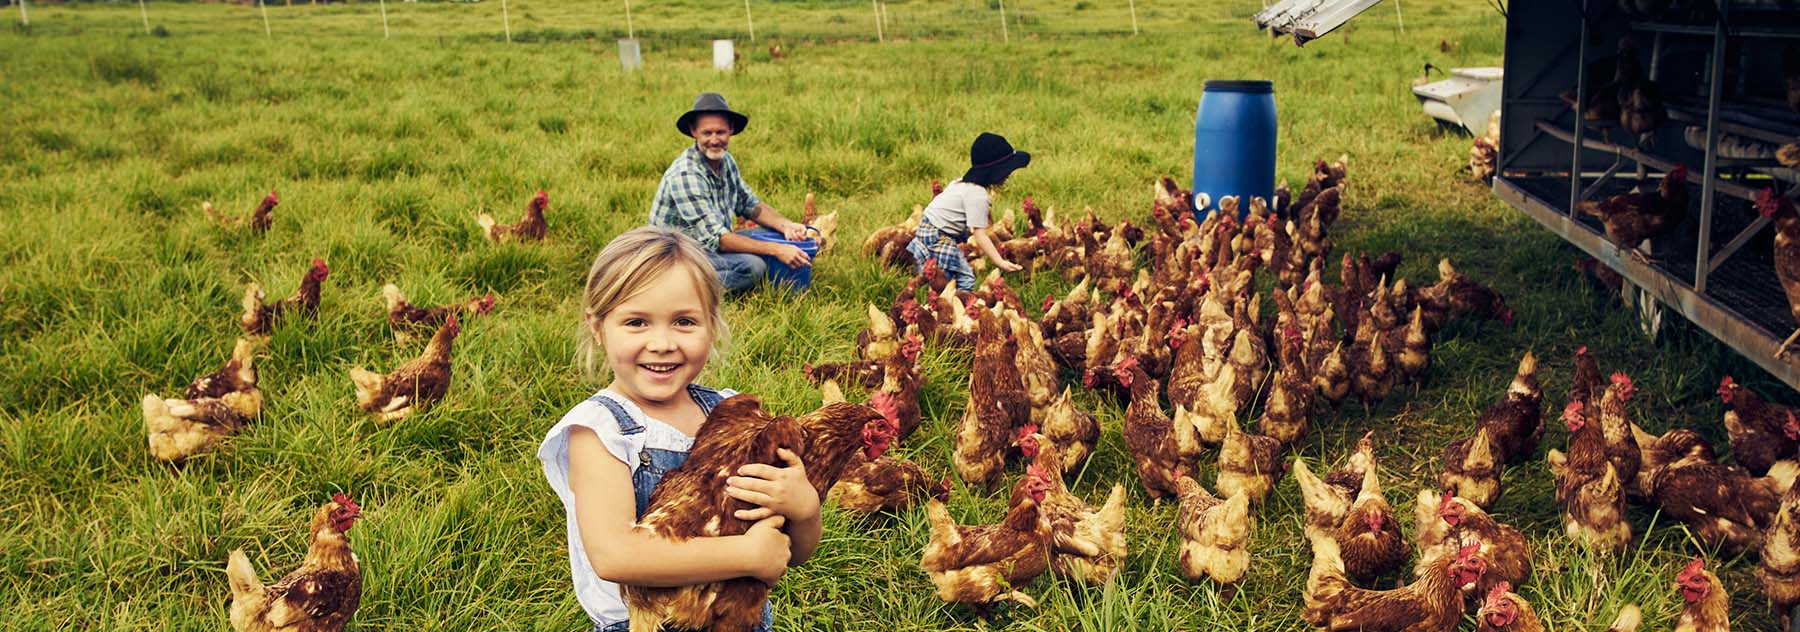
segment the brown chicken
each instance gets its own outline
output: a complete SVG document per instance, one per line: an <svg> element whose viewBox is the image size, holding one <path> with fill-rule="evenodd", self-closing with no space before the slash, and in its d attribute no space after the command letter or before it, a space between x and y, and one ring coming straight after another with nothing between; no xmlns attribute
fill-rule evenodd
<svg viewBox="0 0 1800 632"><path fill-rule="evenodd" d="M1624 373L1614 373L1606 390L1602 395L1599 410L1599 418L1604 447L1609 462L1616 468L1621 479L1628 483L1635 480L1641 461L1641 451L1631 430L1632 424L1623 405L1635 395L1635 386Z"/></svg>
<svg viewBox="0 0 1800 632"><path fill-rule="evenodd" d="M358 404L363 410L376 413L379 422L393 422L426 408L444 397L451 383L451 354L453 343L460 333L460 323L453 313L437 331L421 355L385 375L378 374L359 368L351 368L349 374L355 387Z"/></svg>
<svg viewBox="0 0 1800 632"><path fill-rule="evenodd" d="M512 224L497 224L494 218L486 213L479 214L477 220L485 237L491 241L499 243L531 241L542 241L547 231L544 215L548 202L547 193L540 189L530 201L523 217L519 222Z"/></svg>
<svg viewBox="0 0 1800 632"><path fill-rule="evenodd" d="M1635 252L1641 242L1674 230L1682 223L1688 213L1689 195L1686 180L1688 173L1686 165L1678 165L1662 178L1656 193L1629 192L1613 196L1599 202L1585 201L1577 205L1578 211L1601 219L1606 237L1621 249ZM1637 254L1639 260L1644 260L1643 255Z"/></svg>
<svg viewBox="0 0 1800 632"><path fill-rule="evenodd" d="M818 254L822 255L829 251L838 241L836 237L839 226L839 212L835 211L822 215L818 214L814 199L813 193L809 192L804 199L801 223L807 227L809 232L817 242Z"/></svg>
<svg viewBox="0 0 1800 632"><path fill-rule="evenodd" d="M970 380L969 397L956 438L954 460L957 471L967 484L991 487L998 481L1004 463L1005 447L1014 437L1014 430L1029 422L1031 406L1015 361L1017 340L1009 334L1003 318L994 309L982 309L979 314L979 328Z"/></svg>
<svg viewBox="0 0 1800 632"><path fill-rule="evenodd" d="M419 330L437 330L451 314L474 315L485 315L491 312L496 299L492 293L460 303L424 308L417 307L409 303L395 283L384 284L382 291L388 310L388 323L397 340L403 342L410 340L411 334Z"/></svg>
<svg viewBox="0 0 1800 632"><path fill-rule="evenodd" d="M1760 562L1756 573L1773 612L1783 630L1790 629L1789 616L1795 606L1800 604L1800 492L1791 487L1782 496L1780 504L1766 533L1760 551Z"/></svg>
<svg viewBox="0 0 1800 632"><path fill-rule="evenodd" d="M1542 390L1537 378L1537 363L1533 354L1527 351L1520 362L1514 378L1503 398L1488 407L1477 421L1477 428L1486 431L1496 457L1508 465L1514 465L1528 461L1536 451L1544 430L1542 419ZM1484 507L1490 506L1491 498L1488 502L1476 501Z"/></svg>
<svg viewBox="0 0 1800 632"><path fill-rule="evenodd" d="M1632 485L1628 490L1628 494L1641 499L1650 499L1653 493L1655 478L1667 467L1679 462L1696 463L1710 463L1718 461L1709 442L1692 430L1684 428L1671 429L1660 436L1652 435L1633 423L1632 431L1640 448L1640 465Z"/></svg>
<svg viewBox="0 0 1800 632"><path fill-rule="evenodd" d="M187 388L182 399L166 399L147 393L141 403L151 456L160 460L177 462L211 449L224 438L235 434L259 415L263 404L262 394L257 386L258 375L254 362L254 347L248 339L238 339L229 360L218 371L197 377Z"/></svg>
<svg viewBox="0 0 1800 632"><path fill-rule="evenodd" d="M850 465L827 494L827 499L843 510L861 514L891 513L907 508L926 498L933 498L941 502L947 502L951 491L951 482L949 478L935 479L915 462L884 456L872 460L853 455Z"/></svg>
<svg viewBox="0 0 1800 632"><path fill-rule="evenodd" d="M1059 463L1053 464L1060 468L1059 473L1066 476L1078 471L1094 451L1101 434L1100 423L1093 416L1074 405L1069 387L1065 387L1061 394L1043 415L1041 430L1048 442L1055 446Z"/></svg>
<svg viewBox="0 0 1800 632"><path fill-rule="evenodd" d="M752 524L736 517L735 512L754 506L724 494L727 481L741 463L779 464L778 450L787 449L803 455L808 482L822 495L834 485L856 452L869 461L879 459L896 434L892 423L867 406L845 403L830 404L800 417L776 417L764 411L756 397L741 394L722 401L706 418L683 465L669 472L653 493L638 526L663 539L678 543L692 538L742 535ZM747 632L761 623L761 605L768 595L769 585L755 578L743 577L719 582L667 588L620 585L633 628L650 632L665 627Z"/></svg>
<svg viewBox="0 0 1800 632"><path fill-rule="evenodd" d="M1699 540L1709 546L1743 550L1760 546L1764 530L1772 523L1782 495L1792 486L1796 472L1800 470L1793 461L1784 461L1771 468L1767 477L1755 477L1739 466L1684 460L1664 468L1653 481L1652 493L1665 515L1684 522Z"/></svg>
<svg viewBox="0 0 1800 632"><path fill-rule="evenodd" d="M1259 431L1286 445L1296 442L1308 432L1310 411L1314 390L1304 369L1301 348L1304 343L1298 329L1290 327L1283 331L1280 347L1281 367L1275 373L1263 406L1263 413L1258 425Z"/></svg>
<svg viewBox="0 0 1800 632"><path fill-rule="evenodd" d="M1143 485L1155 502L1178 494L1177 480L1191 469L1182 457L1182 444L1187 442L1181 436L1189 431L1174 424L1163 412L1157 392L1158 384L1144 371L1135 358L1126 358L1116 369L1116 378L1132 392L1131 402L1125 413L1123 432L1127 447L1134 460Z"/></svg>
<svg viewBox="0 0 1800 632"><path fill-rule="evenodd" d="M1762 476L1777 461L1794 458L1800 454L1800 421L1791 409L1766 402L1757 393L1740 385L1729 375L1721 379L1717 393L1727 409L1724 415L1724 424L1727 429L1734 460L1755 475Z"/></svg>
<svg viewBox="0 0 1800 632"><path fill-rule="evenodd" d="M1566 403L1580 402L1588 406L1594 405L1593 397L1606 387L1606 383L1593 357L1585 345L1577 349L1571 388L1566 399Z"/></svg>
<svg viewBox="0 0 1800 632"><path fill-rule="evenodd" d="M1425 314L1427 328L1433 330L1440 328L1449 316L1466 314L1481 318L1496 319L1507 325L1512 325L1514 312L1506 303L1504 295L1488 286L1475 281L1457 272L1448 259L1442 259L1438 266L1440 278L1439 283L1418 290L1415 301L1427 306Z"/></svg>
<svg viewBox="0 0 1800 632"><path fill-rule="evenodd" d="M1619 41L1619 53L1615 76L1616 93L1619 109L1619 122L1628 132L1637 135L1639 147L1649 146L1656 130L1668 118L1660 89L1656 82L1649 77L1637 55L1633 40L1628 37Z"/></svg>
<svg viewBox="0 0 1800 632"><path fill-rule="evenodd" d="M1304 530L1309 538L1330 535L1342 524L1352 504L1361 494L1362 485L1366 479L1366 472L1373 467L1372 460L1365 465L1359 465L1357 456L1353 455L1344 468L1331 473L1324 479L1318 478L1301 458L1296 458L1293 467L1294 476L1301 492L1305 514ZM1355 481L1349 480L1354 470Z"/></svg>
<svg viewBox="0 0 1800 632"><path fill-rule="evenodd" d="M1332 535L1339 545L1347 577L1355 584L1369 586L1378 578L1400 569L1411 552L1395 517L1382 492L1375 468L1367 468L1361 491Z"/></svg>
<svg viewBox="0 0 1800 632"><path fill-rule="evenodd" d="M1283 446L1271 437L1242 433L1235 417L1226 419L1226 433L1219 449L1217 490L1228 497L1240 493L1247 496L1252 504L1260 505L1272 489L1274 480L1285 470L1286 464L1282 457Z"/></svg>
<svg viewBox="0 0 1800 632"><path fill-rule="evenodd" d="M1676 576L1675 585L1686 604L1675 626L1676 632L1726 632L1730 631L1729 616L1730 596L1716 575L1705 569L1705 558L1695 558Z"/></svg>
<svg viewBox="0 0 1800 632"><path fill-rule="evenodd" d="M898 348L898 332L894 319L871 302L867 306L868 327L858 332L856 342L860 358L866 360L882 360L892 355Z"/></svg>
<svg viewBox="0 0 1800 632"><path fill-rule="evenodd" d="M1225 588L1221 591L1227 598L1247 572L1249 562L1248 541L1253 522L1247 497L1241 494L1231 496L1226 500L1220 500L1190 477L1182 476L1177 481L1181 507L1178 526L1183 541L1178 556L1178 564L1184 576L1193 581L1208 577Z"/></svg>
<svg viewBox="0 0 1800 632"><path fill-rule="evenodd" d="M1443 470L1439 476L1439 489L1448 493L1453 493L1485 509L1491 508L1497 499L1501 489L1501 477L1504 465L1494 447L1490 431L1484 428L1478 428L1473 436L1449 442L1442 450Z"/></svg>
<svg viewBox="0 0 1800 632"><path fill-rule="evenodd" d="M1476 632L1542 632L1545 628L1528 602L1518 595L1511 592L1512 585L1507 582L1500 581L1487 591L1477 615L1478 627Z"/></svg>
<svg viewBox="0 0 1800 632"><path fill-rule="evenodd" d="M1565 533L1574 541L1587 546L1602 554L1620 554L1627 548L1631 540L1631 527L1624 517L1625 501L1623 486L1616 469L1610 462L1602 461L1602 473L1596 477L1584 477L1567 465L1567 458L1559 451L1552 449L1549 455L1550 468L1558 483L1559 496L1567 495L1563 507Z"/></svg>
<svg viewBox="0 0 1800 632"><path fill-rule="evenodd" d="M1756 206L1761 216L1774 218L1775 234L1773 249L1773 261L1776 274L1789 304L1790 313L1796 322L1800 324L1800 214L1792 202L1783 197L1776 196L1772 189L1766 188L1758 197ZM1787 356L1789 346L1800 337L1800 327L1780 345L1775 357L1780 358ZM1789 47L1799 55L1800 47Z"/></svg>
<svg viewBox="0 0 1800 632"><path fill-rule="evenodd" d="M918 367L918 360L923 348L923 341L916 332L909 330L900 342L897 353L884 361L880 384L870 395L869 405L895 423L899 431L898 438L904 439L916 431L920 423L919 391L924 381Z"/></svg>
<svg viewBox="0 0 1800 632"><path fill-rule="evenodd" d="M899 224L876 229L863 241L863 251L866 256L873 257L889 266L904 269L910 273L914 268L915 260L907 249L914 236L915 231L923 216L925 206L915 205L910 216ZM941 291L941 287L936 287L933 291Z"/></svg>
<svg viewBox="0 0 1800 632"><path fill-rule="evenodd" d="M944 602L970 604L983 613L989 605L1001 601L1012 601L1034 608L1037 602L1018 588L1049 569L1052 534L1049 522L1039 506L1048 490L1048 483L1035 477L1026 477L1030 480L1022 500L1012 506L1001 524L966 526L956 524L943 503L933 500L927 502L926 513L930 528L930 539L922 554L921 565L936 588L938 597Z"/></svg>
<svg viewBox="0 0 1800 632"><path fill-rule="evenodd" d="M1473 546L1465 547L1456 555L1439 557L1413 583L1401 588L1382 591L1357 588L1345 580L1343 562L1336 542L1328 537L1313 540L1314 559L1307 585L1305 619L1319 628L1333 632L1356 630L1368 632L1453 632L1463 618L1464 604L1460 591L1478 584L1487 565Z"/></svg>
<svg viewBox="0 0 1800 632"><path fill-rule="evenodd" d="M1097 511L1067 489L1059 473L1043 466L1060 460L1056 447L1028 426L1019 442L1022 452L1034 462L1027 467L1027 474L1015 484L1009 506L1017 506L1040 481L1046 496L1038 502L1040 511L1051 526L1053 544L1051 569L1057 576L1092 585L1104 584L1117 574L1128 553L1125 529L1125 488L1115 483L1105 504Z"/></svg>
<svg viewBox="0 0 1800 632"><path fill-rule="evenodd" d="M247 287L242 302L243 313L240 319L241 328L250 336L265 336L270 334L275 326L290 314L296 312L310 318L315 316L320 302L320 285L328 277L329 269L323 259L315 258L292 296L272 304L265 304L265 294L258 283L252 281Z"/></svg>
<svg viewBox="0 0 1800 632"><path fill-rule="evenodd" d="M1468 596L1472 598L1489 591L1497 583L1524 584L1532 575L1532 551L1529 543L1523 534L1509 525L1497 522L1492 516L1470 502L1447 493L1429 504L1435 513L1433 529L1437 530L1439 525L1446 527L1443 539L1434 548L1427 550L1421 533L1421 558L1414 569L1423 569L1430 561L1425 556L1450 555L1464 546L1479 545L1478 551L1483 559L1488 561L1486 572L1477 589ZM1427 508L1415 508L1417 518L1424 520L1423 514ZM1420 500L1427 499L1423 492Z"/></svg>
<svg viewBox="0 0 1800 632"><path fill-rule="evenodd" d="M272 189L261 201L249 216L249 224L252 230L258 233L266 232L272 225L272 211L280 203L276 190ZM228 228L235 227L243 220L243 216L233 215L224 215L216 211L210 202L202 202L202 210L213 221Z"/></svg>
<svg viewBox="0 0 1800 632"><path fill-rule="evenodd" d="M275 584L265 586L259 579L243 549L235 549L230 554L226 570L232 597L229 620L235 632L333 632L342 630L358 608L363 588L363 574L356 556L351 550L347 533L361 516L360 508L349 496L339 493L316 511L310 523L308 551L300 567Z"/></svg>

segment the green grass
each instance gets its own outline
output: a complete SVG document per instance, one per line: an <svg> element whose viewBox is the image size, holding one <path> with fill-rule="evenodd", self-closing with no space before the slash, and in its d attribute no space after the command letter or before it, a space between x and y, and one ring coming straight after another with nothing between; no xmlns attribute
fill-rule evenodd
<svg viewBox="0 0 1800 632"><path fill-rule="evenodd" d="M151 37L131 5L33 6L33 26L0 32L0 95L10 123L0 128L0 348L0 466L0 578L7 601L0 629L219 630L226 616L225 554L243 546L267 579L298 563L309 511L334 490L354 493L368 516L352 534L368 578L356 629L579 629L584 619L569 587L562 514L532 455L543 432L589 391L573 362L577 291L591 256L612 236L643 221L661 170L684 145L670 124L699 90L722 90L753 122L733 147L758 193L791 216L807 191L842 215L847 246L822 259L810 297L754 296L728 306L736 340L703 381L759 394L776 410L800 411L818 402L797 371L802 363L847 359L867 301L885 302L903 282L855 252L862 236L922 203L928 180L954 178L977 131L999 130L1036 158L1002 193L1002 206L1028 194L1068 215L1090 206L1110 219L1144 216L1153 176L1186 173L1194 104L1206 78L1268 78L1278 85L1280 175L1298 183L1312 158L1351 154L1351 190L1337 236L1340 249L1405 250L1404 276L1428 282L1440 256L1509 294L1518 325L1460 321L1443 330L1425 388L1375 409L1327 413L1298 453L1334 464L1365 428L1376 430L1386 486L1402 516L1439 467L1436 451L1504 390L1521 349L1538 353L1551 401L1566 388L1574 348L1587 344L1607 370L1627 370L1641 388L1633 412L1650 430L1692 424L1724 446L1714 385L1724 373L1780 399L1793 396L1721 344L1685 328L1652 347L1635 332L1635 320L1569 271L1574 251L1463 177L1467 139L1438 132L1407 92L1420 66L1497 65L1503 26L1480 2L1409 1L1404 35L1383 7L1304 49L1263 37L1246 21L1256 1L1154 0L1138 3L1139 37L1120 3L1008 2L1011 44L999 42L998 13L979 1L911 0L889 4L888 45L875 44L869 7L851 1L755 4L759 42L742 42L742 13L689 1L633 7L648 69L622 73L613 40L624 34L622 3L510 2L514 45L504 43L498 3L388 4L393 38L383 41L374 5L270 6L270 38L253 6L154 4ZM1175 572L1174 507L1147 504L1118 433L1120 403L1082 394L1109 429L1074 490L1097 501L1115 480L1132 488L1131 553L1124 575L1103 590L1040 579L1025 587L1043 606L1006 612L991 625L937 601L916 560L927 536L922 511L865 523L826 509L826 538L815 560L792 571L773 593L782 629L1295 630L1306 563L1295 486L1284 480L1256 525L1251 573L1234 601ZM1683 530L1633 509L1639 545L1623 560L1593 561L1562 538L1545 468L1536 461L1510 473L1496 513L1534 537L1538 574L1522 592L1556 629L1600 629L1623 602L1642 603L1651 629L1665 628L1680 607L1669 583L1693 549ZM284 325L260 355L266 414L220 452L172 468L147 457L137 403L146 391L166 395L221 362L237 332L237 299L249 279L285 296L315 255L332 265L319 320ZM383 324L379 286L391 280L423 304L497 291L497 312L467 325L457 347L453 390L437 409L382 429L355 408L347 368L390 368L423 345L395 345ZM924 431L899 450L944 475L966 391L967 353L927 351ZM476 232L477 211L513 219L536 188L549 190L551 238L542 245L492 247ZM1750 559L1720 559L1741 628L1770 629ZM283 196L272 231L260 237L209 225L198 204L244 214L272 187ZM1005 497L957 486L951 509L963 521L997 520ZM739 37L743 64L733 73L711 71L707 38ZM1067 287L1043 277L1019 282L1030 297ZM783 41L784 59L770 59L764 41Z"/></svg>

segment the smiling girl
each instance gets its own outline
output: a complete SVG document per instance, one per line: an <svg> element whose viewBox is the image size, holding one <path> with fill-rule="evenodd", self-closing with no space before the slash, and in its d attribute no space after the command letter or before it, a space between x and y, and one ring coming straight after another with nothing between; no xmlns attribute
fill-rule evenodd
<svg viewBox="0 0 1800 632"><path fill-rule="evenodd" d="M727 330L721 311L721 284L698 243L674 229L647 227L624 233L606 246L592 264L584 292L580 346L585 370L592 375L600 355L611 384L574 407L549 432L537 452L546 476L565 507L568 549L576 596L598 632L625 632L630 622L617 584L670 587L752 576L774 585L789 566L804 562L816 548L820 537L819 498L805 478L804 464L793 452L781 450L784 467L756 464L741 467L725 493L759 507L739 512L739 519L758 521L743 535L669 542L635 526L662 477L685 461L694 437L713 407L736 392L693 384ZM772 626L772 609L765 603L762 631Z"/></svg>

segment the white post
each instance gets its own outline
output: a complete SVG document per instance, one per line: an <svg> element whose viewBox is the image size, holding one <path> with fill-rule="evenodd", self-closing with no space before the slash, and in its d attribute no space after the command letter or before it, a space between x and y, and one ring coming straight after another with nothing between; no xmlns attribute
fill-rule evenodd
<svg viewBox="0 0 1800 632"><path fill-rule="evenodd" d="M749 0L744 0L744 4L746 11L746 20L750 39L753 43L756 39L753 22L751 16Z"/></svg>
<svg viewBox="0 0 1800 632"><path fill-rule="evenodd" d="M1003 42L1009 43L1010 40L1007 28L1004 0L999 0L999 5L1003 36Z"/></svg>
<svg viewBox="0 0 1800 632"><path fill-rule="evenodd" d="M147 9L145 6L145 0L139 0L141 14L146 34L147 35L151 35L151 29L147 15Z"/></svg>
<svg viewBox="0 0 1800 632"><path fill-rule="evenodd" d="M1394 4L1396 8L1396 15L1399 26L1399 31L1403 36L1405 33L1403 16L1401 12L1400 0L1395 0Z"/></svg>
<svg viewBox="0 0 1800 632"><path fill-rule="evenodd" d="M871 0L874 13L875 23L877 30L878 42L884 42L883 24L882 13L879 4L879 0Z"/></svg>
<svg viewBox="0 0 1800 632"><path fill-rule="evenodd" d="M634 29L632 19L631 17L630 4L629 0L624 0L625 9L625 13L627 21L628 33L628 39L635 39Z"/></svg>
<svg viewBox="0 0 1800 632"><path fill-rule="evenodd" d="M29 25L29 19L26 4L26 0L19 0L19 5L21 13L21 17L22 25L28 27Z"/></svg>
<svg viewBox="0 0 1800 632"><path fill-rule="evenodd" d="M503 26L505 33L506 41L511 44L512 40L510 33L510 20L506 1L502 0L503 18Z"/></svg>
<svg viewBox="0 0 1800 632"><path fill-rule="evenodd" d="M265 26L265 37L272 37L272 33L265 4L263 0L258 0L258 5L260 9Z"/></svg>
<svg viewBox="0 0 1800 632"><path fill-rule="evenodd" d="M385 8L385 0L380 0L380 6L384 32L384 39L388 39L390 36L389 26L387 14Z"/></svg>
<svg viewBox="0 0 1800 632"><path fill-rule="evenodd" d="M1139 26L1135 10L1135 0L1130 0L1130 12L1134 35L1139 35Z"/></svg>

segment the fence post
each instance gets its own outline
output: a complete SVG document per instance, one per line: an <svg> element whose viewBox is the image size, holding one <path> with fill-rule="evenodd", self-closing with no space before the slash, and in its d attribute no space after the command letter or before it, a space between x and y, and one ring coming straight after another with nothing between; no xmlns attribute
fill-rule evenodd
<svg viewBox="0 0 1800 632"><path fill-rule="evenodd" d="M628 39L635 39L634 29L631 15L630 4L630 0L624 0L625 12L628 30Z"/></svg>
<svg viewBox="0 0 1800 632"><path fill-rule="evenodd" d="M1138 21L1135 9L1135 0L1130 0L1130 12L1134 35L1140 34Z"/></svg>
<svg viewBox="0 0 1800 632"><path fill-rule="evenodd" d="M272 37L272 32L270 25L266 7L264 0L258 0L258 5L261 11L262 18L265 26L265 37Z"/></svg>
<svg viewBox="0 0 1800 632"><path fill-rule="evenodd" d="M23 26L29 27L29 19L26 4L26 0L19 0L19 5L21 13L21 20Z"/></svg>
<svg viewBox="0 0 1800 632"><path fill-rule="evenodd" d="M509 44L513 41L510 32L510 20L506 1L502 0L503 18L503 24L506 40Z"/></svg>
<svg viewBox="0 0 1800 632"><path fill-rule="evenodd" d="M753 22L751 16L749 0L744 0L744 4L746 11L746 21L750 40L754 42L756 39Z"/></svg>
<svg viewBox="0 0 1800 632"><path fill-rule="evenodd" d="M144 26L146 35L151 35L151 29L147 15L147 9L145 6L145 0L139 0L141 16L142 16Z"/></svg>
<svg viewBox="0 0 1800 632"><path fill-rule="evenodd" d="M1010 40L1007 28L1004 0L999 0L999 5L1003 37L1003 43L1009 43Z"/></svg>
<svg viewBox="0 0 1800 632"><path fill-rule="evenodd" d="M875 23L877 30L878 42L885 42L883 31L882 15L878 0L871 0L874 13Z"/></svg>
<svg viewBox="0 0 1800 632"><path fill-rule="evenodd" d="M384 39L388 39L390 36L388 19L385 7L385 0L380 0L380 5L384 34Z"/></svg>

